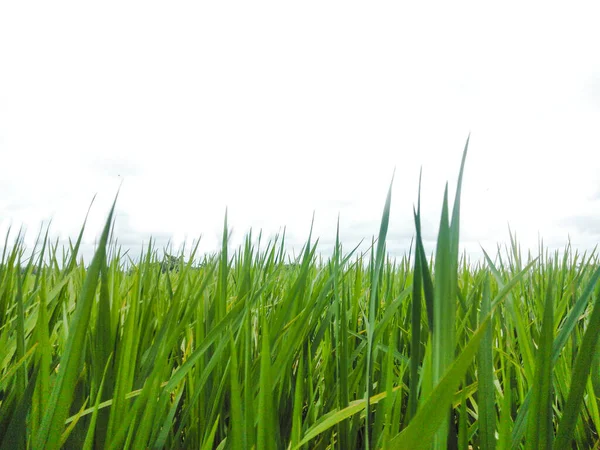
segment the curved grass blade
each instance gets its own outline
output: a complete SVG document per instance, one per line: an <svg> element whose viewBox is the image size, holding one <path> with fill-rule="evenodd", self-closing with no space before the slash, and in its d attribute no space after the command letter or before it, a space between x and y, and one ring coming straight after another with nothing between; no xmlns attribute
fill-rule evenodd
<svg viewBox="0 0 600 450"><path fill-rule="evenodd" d="M372 390L372 385L373 343L373 337L375 329L375 322L377 310L377 303L379 298L378 291L378 286L380 275L385 257L385 244L388 228L393 180L393 176L389 187L380 227L375 258L375 264L371 276L371 286L369 302L367 333L366 365L365 372L366 393L365 396L366 405L365 426L365 449L370 449L370 407L369 403Z"/></svg>
<svg viewBox="0 0 600 450"><path fill-rule="evenodd" d="M448 188L446 184L436 251L434 289L434 327L432 333L432 375L429 386L435 387L454 359L455 351L455 316L456 312L455 301L451 288L451 283L453 267L451 257L451 236L448 221ZM435 449L446 449L447 441L451 411L447 408L447 417L440 428L434 445Z"/></svg>
<svg viewBox="0 0 600 450"><path fill-rule="evenodd" d="M366 403L363 398L350 402L349 406L341 410L337 409L322 416L312 427L307 430L302 439L296 446L292 447L293 450L296 450L306 444L319 435L332 427L356 414L365 410ZM387 397L388 393L389 392L385 391L375 395L370 400L370 405L376 404ZM402 387L400 386L393 388L393 392L397 392Z"/></svg>
<svg viewBox="0 0 600 450"><path fill-rule="evenodd" d="M85 440L84 443L83 450L92 450L93 446L96 425L99 411L99 408L105 381L110 362L112 358L112 353L108 359L106 363L102 379L96 395L96 399Z"/></svg>
<svg viewBox="0 0 600 450"><path fill-rule="evenodd" d="M65 346L64 352L61 358L59 369L55 384L48 402L48 409L44 415L33 449L50 450L58 449L60 445L60 438L65 426L65 421L68 415L75 388L76 382L80 374L80 369L83 362L85 339L94 301L101 268L105 263L107 242L117 198L115 198L101 236L99 245L87 274L70 326L69 338Z"/></svg>
<svg viewBox="0 0 600 450"><path fill-rule="evenodd" d="M398 435L390 441L389 449L398 449L425 450L430 448L436 436L448 418L448 411L456 391L475 355L486 330L489 325L490 317L489 314L470 339L466 347L450 366L448 370L419 409L410 424Z"/></svg>
<svg viewBox="0 0 600 450"><path fill-rule="evenodd" d="M600 333L600 294L596 300L593 311L577 355L571 381L571 385L566 403L563 408L563 415L559 424L555 444L555 448L559 449L572 447L571 440L581 409L585 388L595 354L594 350L597 348L598 340Z"/></svg>
<svg viewBox="0 0 600 450"><path fill-rule="evenodd" d="M411 347L409 401L407 414L409 420L415 415L418 404L418 387L419 383L418 376L419 365L421 360L420 356L421 338L422 288L423 280L421 262L421 252L419 246L422 246L420 224L420 202L421 180L421 173L419 179L419 184L417 210L413 211L414 215L416 230L416 246L413 276L412 303L411 304Z"/></svg>
<svg viewBox="0 0 600 450"><path fill-rule="evenodd" d="M555 339L553 344L552 355L552 365L555 365L561 353L576 325L580 319L588 304L588 300L600 278L600 266L594 272L589 281L586 287L567 316L563 321ZM512 448L516 448L519 444L524 435L529 412L531 397L531 391L530 391L519 409L513 430L512 437Z"/></svg>
<svg viewBox="0 0 600 450"><path fill-rule="evenodd" d="M553 389L552 382L552 352L554 313L554 300L552 296L553 288L552 274L547 287L545 309L536 361L535 381L532 390L531 410L529 416L526 443L526 449L533 450L551 448L553 436L552 419L552 393Z"/></svg>

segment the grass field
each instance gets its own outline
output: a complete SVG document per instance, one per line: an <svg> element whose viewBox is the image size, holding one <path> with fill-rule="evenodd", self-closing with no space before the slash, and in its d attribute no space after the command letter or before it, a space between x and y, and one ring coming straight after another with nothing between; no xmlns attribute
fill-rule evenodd
<svg viewBox="0 0 600 450"><path fill-rule="evenodd" d="M471 267L459 254L460 188L465 157L452 210L445 193L434 259L426 256L421 239L419 202L414 210L415 240L410 255L394 261L387 257L385 245L392 187L383 209L380 232L367 255L343 248L338 239L334 253L326 260L317 259L317 243L310 237L296 263L288 265L283 236L270 241L258 252L250 235L239 250L228 249L226 219L221 252L205 256L200 267L196 253L167 271L151 245L132 268L110 238L114 207L109 214L93 261L87 269L78 258L81 235L69 249L59 249L41 235L33 258L26 259L21 237L5 243L0 270L0 449L142 449L146 448L319 449L381 448L398 449L498 449L595 448L599 446L600 415L599 288L600 268L595 253L581 256L567 247L561 256L540 249L538 257L523 259L515 240L500 253L486 257L486 263Z"/></svg>

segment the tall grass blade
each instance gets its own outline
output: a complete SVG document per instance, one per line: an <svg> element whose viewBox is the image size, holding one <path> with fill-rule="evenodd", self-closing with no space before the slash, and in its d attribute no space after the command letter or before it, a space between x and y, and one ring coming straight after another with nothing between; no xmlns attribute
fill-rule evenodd
<svg viewBox="0 0 600 450"><path fill-rule="evenodd" d="M418 372L421 359L421 318L423 281L421 255L421 248L422 246L420 224L420 205L421 175L419 178L419 185L417 209L414 213L417 238L414 264L413 279L413 287L411 307L411 355L410 370L409 401L407 414L409 419L415 415L418 404L418 389L419 381Z"/></svg>
<svg viewBox="0 0 600 450"><path fill-rule="evenodd" d="M385 242L388 230L391 199L393 181L392 177L385 204L380 227L377 243L377 249L375 257L375 263L371 275L371 286L369 300L369 306L367 332L366 366L365 377L366 390L365 397L365 449L370 449L370 427L371 423L370 416L370 400L372 389L372 367L374 354L373 345L373 337L375 329L375 323L377 311L377 304L379 300L379 280L385 257Z"/></svg>
<svg viewBox="0 0 600 450"><path fill-rule="evenodd" d="M494 450L496 445L495 433L496 429L495 393L494 378L493 355L492 341L493 337L492 332L492 326L488 327L480 344L478 362L479 360L478 375L479 384L478 395L478 411L480 440L482 448ZM490 285L489 278L486 276L484 283L484 287L480 313L481 321L491 312Z"/></svg>
<svg viewBox="0 0 600 450"><path fill-rule="evenodd" d="M553 393L552 378L552 350L554 319L554 305L552 279L551 275L547 288L544 315L536 359L535 383L532 387L532 397L528 423L528 430L526 444L526 449L552 449L553 433L552 423L553 419L552 410Z"/></svg>
<svg viewBox="0 0 600 450"><path fill-rule="evenodd" d="M33 448L41 450L53 450L59 448L60 439L68 413L83 360L83 352L90 318L101 268L105 263L107 241L116 202L115 198L100 239L99 245L87 275L71 322L69 338L65 346L64 352L61 358L57 378L48 403L48 408L45 413Z"/></svg>
<svg viewBox="0 0 600 450"><path fill-rule="evenodd" d="M257 448L268 450L275 450L277 446L275 437L276 429L274 417L272 391L273 390L271 374L271 365L270 336L266 318L263 315L262 324L262 346L260 354L260 382L257 415L258 413L258 425Z"/></svg>
<svg viewBox="0 0 600 450"><path fill-rule="evenodd" d="M452 269L451 256L451 243L450 230L448 222L448 190L446 185L436 251L434 289L434 327L432 333L433 340L432 347L432 386L435 387L454 359L455 347L455 304L451 289L451 273ZM446 410L447 418L443 422L436 439L434 449L445 449L447 445L447 438L449 429L450 411Z"/></svg>
<svg viewBox="0 0 600 450"><path fill-rule="evenodd" d="M390 441L389 449L429 449L443 427L445 422L448 418L448 410L457 389L476 353L481 340L489 324L489 315L482 323L478 330L472 335L467 345L462 352L450 366L430 395L419 409L410 424L398 435Z"/></svg>

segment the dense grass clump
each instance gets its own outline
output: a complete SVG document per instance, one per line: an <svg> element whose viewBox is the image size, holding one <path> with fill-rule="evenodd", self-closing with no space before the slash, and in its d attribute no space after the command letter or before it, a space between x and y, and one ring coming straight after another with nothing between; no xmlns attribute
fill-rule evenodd
<svg viewBox="0 0 600 450"><path fill-rule="evenodd" d="M594 448L598 446L600 381L598 261L594 253L581 256L567 247L561 257L540 250L539 257L524 260L512 235L511 246L474 268L459 256L459 232L461 174L452 212L445 193L435 256L428 259L421 240L419 204L414 215L416 238L411 254L399 260L388 259L385 248L391 188L384 209L380 232L370 253L344 252L340 241L327 261L316 259L317 244L309 238L299 258L290 265L282 237L275 238L259 251L250 234L241 249L229 249L226 220L221 251L198 262L194 250L190 258L160 258L151 244L133 267L111 242L112 209L90 267L77 262L81 237L63 253L41 238L32 258L26 259L21 237L3 254L0 267L0 449L122 448L345 449L356 448L427 449Z"/></svg>

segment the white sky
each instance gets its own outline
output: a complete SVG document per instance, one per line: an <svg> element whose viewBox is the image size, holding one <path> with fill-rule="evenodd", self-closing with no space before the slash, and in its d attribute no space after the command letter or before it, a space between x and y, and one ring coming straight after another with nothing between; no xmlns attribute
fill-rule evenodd
<svg viewBox="0 0 600 450"><path fill-rule="evenodd" d="M25 2L9 0L0 7L0 240L10 225L27 227L27 243L31 245L41 224L52 220L51 232L62 239L76 236L93 195L97 193L85 237L84 254L89 255L121 180L116 230L121 243L136 253L152 234L162 247L170 237L175 246L202 235L200 250L212 251L217 248L226 206L236 245L251 226L269 236L286 226L289 243L297 248L306 240L314 210L316 233L326 256L334 240L337 215L341 215L341 236L346 249L377 233L388 186L396 167L388 245L392 255L403 255L413 234L412 205L416 202L419 170L423 167L422 205L426 240L431 251L438 224L445 180L449 180L452 197L465 139L472 132L463 189L461 241L469 253L477 256L480 245L494 253L496 242L507 242L509 223L524 247L537 248L538 232L550 247L563 247L569 235L574 248L591 249L600 239L600 10L597 3L506 2L497 7L476 3L392 2L226 2Z"/></svg>

